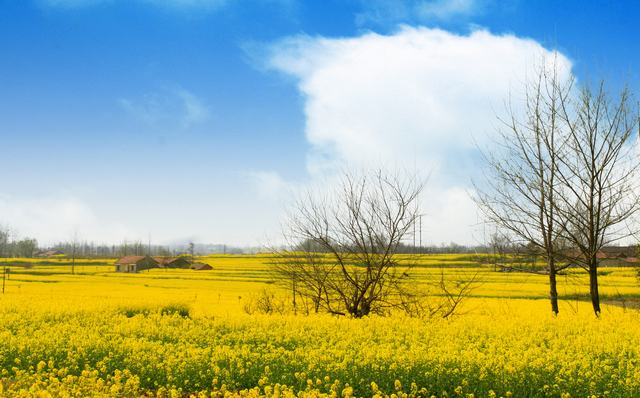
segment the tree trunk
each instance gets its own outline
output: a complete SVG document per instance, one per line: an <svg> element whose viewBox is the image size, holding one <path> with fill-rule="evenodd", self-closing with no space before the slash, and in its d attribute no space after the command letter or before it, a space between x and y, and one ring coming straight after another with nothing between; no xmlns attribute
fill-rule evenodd
<svg viewBox="0 0 640 398"><path fill-rule="evenodd" d="M557 274L555 268L555 264L552 262L550 262L551 265L549 271L550 295L550 299L552 311L555 316L559 313L558 301L557 282L557 278L556 280Z"/></svg>
<svg viewBox="0 0 640 398"><path fill-rule="evenodd" d="M591 259L589 267L590 285L590 295L593 308L595 315L599 316L601 312L600 305L599 291L598 288L597 259L593 258L595 259Z"/></svg>
<svg viewBox="0 0 640 398"><path fill-rule="evenodd" d="M296 294L296 283L295 278L296 277L292 278L292 284L293 304L294 315L297 315L297 311Z"/></svg>

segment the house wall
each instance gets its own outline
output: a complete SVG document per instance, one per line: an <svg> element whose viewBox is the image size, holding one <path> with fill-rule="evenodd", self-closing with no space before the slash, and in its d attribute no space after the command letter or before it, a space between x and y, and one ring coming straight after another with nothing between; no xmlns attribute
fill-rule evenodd
<svg viewBox="0 0 640 398"><path fill-rule="evenodd" d="M149 258L144 258L140 260L134 264L115 264L115 272L135 273L141 271L153 268L158 268L159 264L152 258L148 257Z"/></svg>
<svg viewBox="0 0 640 398"><path fill-rule="evenodd" d="M599 264L600 266L609 267L620 267L635 266L635 264L627 261L625 259L621 258L612 258L608 259L604 259L600 260Z"/></svg>
<svg viewBox="0 0 640 398"><path fill-rule="evenodd" d="M115 269L116 272L131 273L133 273L138 272L139 268L136 264L116 264Z"/></svg>

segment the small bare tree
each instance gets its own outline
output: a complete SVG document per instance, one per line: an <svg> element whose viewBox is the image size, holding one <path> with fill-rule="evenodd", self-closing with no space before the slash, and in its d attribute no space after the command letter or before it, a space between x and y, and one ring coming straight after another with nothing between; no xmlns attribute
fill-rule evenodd
<svg viewBox="0 0 640 398"><path fill-rule="evenodd" d="M402 288L402 294L398 296L399 307L408 315L412 317L427 318L439 317L442 318L448 318L454 315L460 314L460 310L464 302L481 281L479 273L459 278L446 277L444 269L441 269L439 275L420 281L415 279L411 285L405 284Z"/></svg>
<svg viewBox="0 0 640 398"><path fill-rule="evenodd" d="M281 250L273 251L276 257L275 268L276 275L280 277L280 281L286 288L291 290L294 313L296 314L301 300L304 304L309 303L313 312L318 313L322 309L334 312L327 287L332 267L321 247L306 243L308 244L298 245L292 250Z"/></svg>
<svg viewBox="0 0 640 398"><path fill-rule="evenodd" d="M590 274L590 295L594 312L597 316L601 313L598 282L598 254L603 247L634 235L638 226L633 219L640 208L638 193L638 169L640 165L637 152L638 108L634 106L628 89L624 89L617 100L612 101L606 92L603 82L594 90L583 86L577 99L563 101L561 115L567 130L565 149L559 159L558 175L561 182L556 208L562 221L562 235L574 248L568 260L582 267Z"/></svg>
<svg viewBox="0 0 640 398"><path fill-rule="evenodd" d="M513 250L510 250L512 246L511 242L508 236L497 231L490 235L488 245L492 255L492 262L494 267L494 271L497 271L498 267L502 267L507 263L508 259L510 253L513 253Z"/></svg>
<svg viewBox="0 0 640 398"><path fill-rule="evenodd" d="M486 156L489 171L484 185L476 184L476 202L487 219L517 243L537 249L544 258L549 279L551 309L555 315L559 312L556 274L567 266L558 264L556 256L560 227L557 223L556 207L559 188L558 167L563 146L561 110L572 90L573 82L571 78L563 80L555 63L552 68L541 66L535 80L525 86L524 114L519 114L510 106L508 119L502 120L504 127L500 132L496 150Z"/></svg>
<svg viewBox="0 0 640 398"><path fill-rule="evenodd" d="M397 257L397 250L402 240L411 232L418 217L418 200L424 185L415 178L402 178L398 175L389 175L379 170L361 175L345 174L335 190L329 190L321 194L309 192L296 204L288 219L288 239L295 242L306 242L309 247L302 247L280 255L289 257L284 261L280 261L277 269L283 280L290 281L293 292L311 300L316 311L322 309L331 313L361 317L373 313L380 313L398 304L397 297L401 292L401 287L408 278L411 264L402 264Z"/></svg>
<svg viewBox="0 0 640 398"><path fill-rule="evenodd" d="M8 227L0 225L0 258L5 258L10 256L9 252L11 236L11 231Z"/></svg>

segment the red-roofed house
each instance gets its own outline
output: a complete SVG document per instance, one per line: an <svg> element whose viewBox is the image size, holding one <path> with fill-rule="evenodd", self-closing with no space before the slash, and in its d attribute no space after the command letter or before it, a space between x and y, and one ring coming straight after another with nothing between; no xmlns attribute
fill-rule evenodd
<svg viewBox="0 0 640 398"><path fill-rule="evenodd" d="M156 260L161 268L189 268L191 262L188 258L184 257L153 257L154 260Z"/></svg>
<svg viewBox="0 0 640 398"><path fill-rule="evenodd" d="M149 256L125 256L116 261L115 266L115 271L120 272L135 273L144 270L154 268L158 268L161 264L156 260Z"/></svg>

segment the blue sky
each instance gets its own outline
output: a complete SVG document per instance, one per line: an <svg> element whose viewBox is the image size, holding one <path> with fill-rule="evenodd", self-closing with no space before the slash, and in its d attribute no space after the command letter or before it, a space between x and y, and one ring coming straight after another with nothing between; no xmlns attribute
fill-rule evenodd
<svg viewBox="0 0 640 398"><path fill-rule="evenodd" d="M10 225L18 236L33 236L44 242L68 238L75 232L86 239L100 241L145 240L149 234L157 244L189 240L253 245L267 242L276 235L289 192L329 174L336 164L411 164L429 172L433 200L424 210L430 217L425 235L430 243L456 241L470 244L481 238L473 230L475 211L467 197L479 156L472 143L492 134L497 104L517 85L518 79L539 52L557 49L581 82L606 78L615 89L625 82L638 92L640 56L640 2L433 0L396 1L198 0L0 0L0 146L3 160L0 189L0 224ZM493 81L497 74L516 77L508 85ZM458 123L469 115L472 125Z"/></svg>

